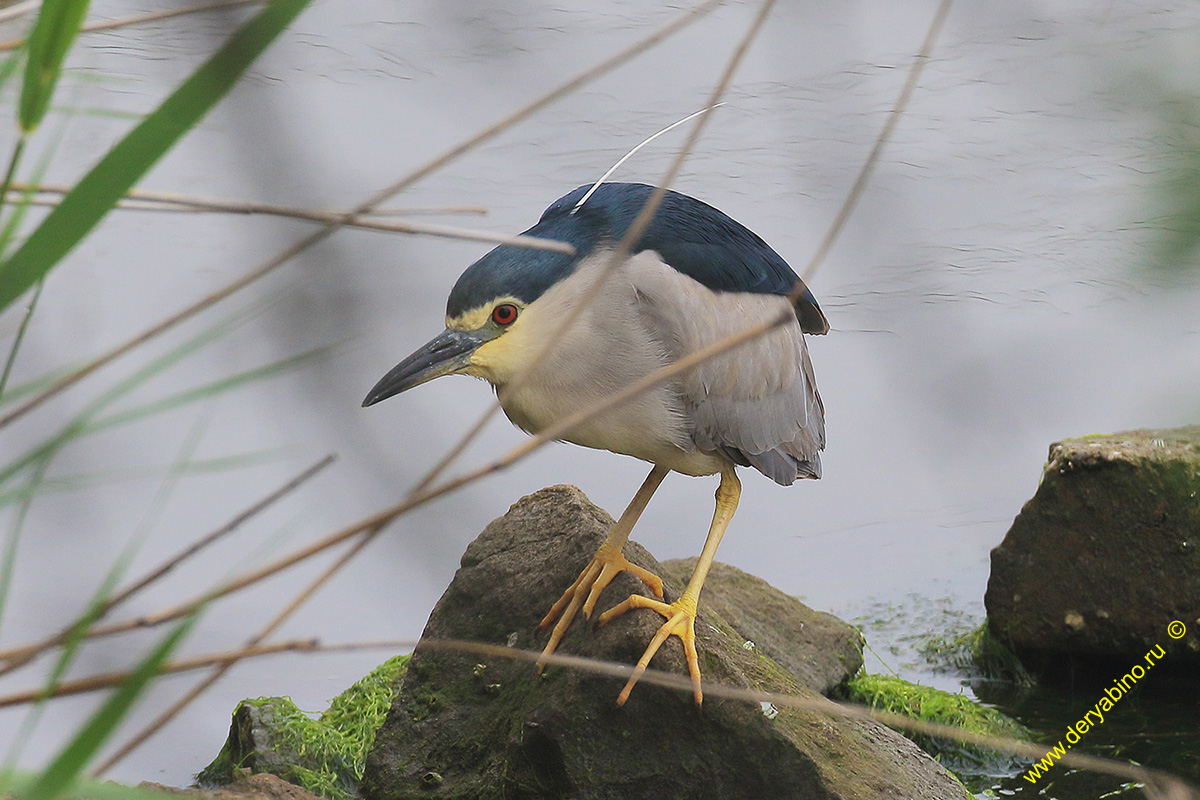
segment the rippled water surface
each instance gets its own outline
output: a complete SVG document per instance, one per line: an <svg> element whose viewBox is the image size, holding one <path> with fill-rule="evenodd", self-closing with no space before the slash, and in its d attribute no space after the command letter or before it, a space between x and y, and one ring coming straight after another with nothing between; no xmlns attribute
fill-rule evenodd
<svg viewBox="0 0 1200 800"><path fill-rule="evenodd" d="M1195 272L1161 268L1154 248L1184 143L1195 140L1200 13L1193 4L960 1L955 5L927 70L848 227L811 284L833 327L810 345L829 421L824 480L783 488L748 474L741 506L718 557L847 619L918 593L981 619L989 554L1035 486L1050 442L1085 433L1195 423L1200 415L1200 290ZM226 520L327 452L339 463L229 544L135 603L138 614L153 611L398 501L492 401L487 386L461 377L436 382L365 411L360 400L385 370L441 329L446 293L486 244L346 230L146 351L0 434L4 454L17 453L52 433L116 379L210 327L225 334L128 398L131 406L317 347L328 348L282 377L72 444L51 466L57 492L39 497L25 523L16 588L2 637L9 645L47 632L81 609L128 538L149 532L135 565L145 568ZM680 13L653 2L402 4L316 2L221 106L144 180L144 188L320 208L347 208L586 67L596 63ZM764 237L799 270L807 263L882 127L934 11L933 3L779 4L675 186L728 212ZM553 199L597 177L642 138L701 107L757 7L735 2L430 175L390 203L399 207L484 206L488 215L419 218L512 234L531 225ZM116 212L48 281L18 366L18 382L91 357L244 273L312 229L270 217ZM645 476L640 462L558 444L509 469L403 518L299 612L280 635L340 641L416 638L469 540L520 496L552 483L572 482L617 514ZM248 12L229 11L85 36L72 57L50 133L34 144L54 151L46 181L70 183L201 60ZM244 696L288 694L314 712L386 655L378 651L343 656L279 657L239 667L112 776L183 783L218 751L232 706ZM712 510L713 480L670 476L633 535L661 559L698 553ZM214 607L188 645L191 652L228 648L258 630L323 565L309 565ZM1147 704L1114 754L1154 766L1158 742L1182 735ZM52 703L23 760L38 765L96 699ZM657 182L682 138L664 137L620 170L619 179ZM503 419L492 424L462 463L477 465L523 440ZM78 674L125 665L130 643L120 640L88 650ZM183 687L169 680L141 707L142 722ZM1054 696L1020 708L1055 731ZM92 14L113 18L151 6L95 2ZM166 493L163 476L183 458L198 465ZM907 671L954 690L958 677ZM1039 796L1083 799L1092 790L1060 789ZM1169 758L1162 766L1196 774L1196 763ZM18 324L12 313L0 319L5 342ZM0 728L14 730L19 716L5 711Z"/></svg>

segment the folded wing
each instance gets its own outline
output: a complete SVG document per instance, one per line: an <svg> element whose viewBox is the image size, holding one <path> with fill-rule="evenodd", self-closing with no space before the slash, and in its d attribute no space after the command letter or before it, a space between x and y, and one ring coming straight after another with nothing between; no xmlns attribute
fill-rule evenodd
<svg viewBox="0 0 1200 800"><path fill-rule="evenodd" d="M676 359L787 312L789 320L762 336L707 361L679 377L676 384L694 444L699 450L721 452L740 465L752 466L782 485L789 485L798 478L820 478L820 452L825 442L823 410L801 326L786 298L773 294L715 291L662 262L655 252L643 252L629 262L627 278L633 283L641 319L651 335L657 337L669 355Z"/></svg>

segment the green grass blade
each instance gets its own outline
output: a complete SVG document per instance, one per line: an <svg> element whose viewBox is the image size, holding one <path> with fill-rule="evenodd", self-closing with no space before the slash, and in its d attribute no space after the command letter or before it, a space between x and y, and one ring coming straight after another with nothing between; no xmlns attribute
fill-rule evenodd
<svg viewBox="0 0 1200 800"><path fill-rule="evenodd" d="M37 488L19 488L9 491L0 491L0 508L14 505L34 495L62 495L91 490L136 481L146 481L159 477L170 468L167 464L150 466L109 469L101 471L58 474L51 478L44 478ZM188 476L200 476L217 475L278 462L301 454L300 449L288 447L277 447L193 460L181 467L181 474Z"/></svg>
<svg viewBox="0 0 1200 800"><path fill-rule="evenodd" d="M111 386L76 415L57 433L40 445L36 445L24 454L0 465L0 485L20 474L24 470L46 458L51 458L66 444L80 436L84 427L99 414L159 374L180 363L184 358L232 331L236 324L243 321L235 318L213 326L170 350Z"/></svg>
<svg viewBox="0 0 1200 800"><path fill-rule="evenodd" d="M19 199L13 206L12 210L0 233L0 258L9 253L9 245L13 241L39 187L50 168L65 136L67 126L64 119L64 124L59 125L54 135L40 156L32 174L25 182L26 186ZM9 173L6 177L0 200L5 201L4 206L8 206L7 199L20 155L17 150L23 148L23 137L15 150Z"/></svg>
<svg viewBox="0 0 1200 800"><path fill-rule="evenodd" d="M195 623L197 616L193 615L181 622L138 666L124 683L120 685L65 748L43 772L25 795L26 800L52 800L70 788L83 771L88 762L109 739L112 733L150 683L159 673L163 665Z"/></svg>
<svg viewBox="0 0 1200 800"><path fill-rule="evenodd" d="M20 63L20 54L14 52L0 62L0 89L1 91L15 72Z"/></svg>
<svg viewBox="0 0 1200 800"><path fill-rule="evenodd" d="M2 369L0 373L0 399L4 396L8 381L15 365L16 359L39 299L44 282L39 281L29 302L11 344Z"/></svg>
<svg viewBox="0 0 1200 800"><path fill-rule="evenodd" d="M0 259L9 252L9 246L31 206L33 197L49 169L65 133L66 125L59 125L55 136L40 158L33 174L19 200L13 205L6 221L0 228ZM9 349L0 377L0 400L4 399L8 383L25 335L37 305L45 281L39 280L36 285ZM24 142L23 137L15 148L10 169L0 190L0 202L6 207L11 183Z"/></svg>
<svg viewBox="0 0 1200 800"><path fill-rule="evenodd" d="M40 279L96 226L119 199L230 90L247 68L305 8L311 0L273 0L232 35L226 43L152 113L109 152L40 224L13 255L0 266L0 310L4 309Z"/></svg>
<svg viewBox="0 0 1200 800"><path fill-rule="evenodd" d="M73 785L72 796L81 800L178 800L177 796L146 788L123 785L108 781L103 781L81 778ZM0 787L6 796L23 797L39 777L37 773L26 770L0 770Z"/></svg>
<svg viewBox="0 0 1200 800"><path fill-rule="evenodd" d="M44 0L37 20L28 40L28 56L19 107L18 123L23 133L28 134L37 128L45 116L62 70L62 65L81 26L88 7L88 0Z"/></svg>
<svg viewBox="0 0 1200 800"><path fill-rule="evenodd" d="M82 436L115 426L126 424L159 414L166 413L181 407L235 390L249 384L259 382L297 369L328 354L334 348L322 346L308 351L222 378L175 394L102 417L98 417L83 426L80 431Z"/></svg>
<svg viewBox="0 0 1200 800"><path fill-rule="evenodd" d="M166 413L202 400L233 391L246 385L268 379L295 369L329 352L330 348L321 347L224 378L102 417L101 412L164 370L180 362L182 358L228 331L217 326L158 359L116 385L74 417L56 434L6 463L0 463L0 487L55 454L72 441L97 432L159 414Z"/></svg>

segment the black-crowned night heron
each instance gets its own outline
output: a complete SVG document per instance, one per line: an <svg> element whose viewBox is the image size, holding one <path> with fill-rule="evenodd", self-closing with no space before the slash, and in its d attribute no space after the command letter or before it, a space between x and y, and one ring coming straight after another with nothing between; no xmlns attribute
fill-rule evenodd
<svg viewBox="0 0 1200 800"><path fill-rule="evenodd" d="M363 401L365 407L442 375L465 374L485 379L496 387L505 414L520 428L535 433L689 353L780 315L799 279L784 260L753 232L718 210L689 196L670 191L619 272L610 276L588 306L580 302L654 190L643 184L603 183L579 206L590 186L581 187L552 204L526 235L570 243L575 255L500 245L469 267L453 287L447 304L446 330L389 371ZM820 476L819 452L825 445L823 411L803 333L826 334L829 325L810 291L794 305L795 320L747 344L713 358L642 395L589 420L563 436L567 442L630 455L655 465L589 565L539 624L543 631L558 619L543 655L552 654L580 608L589 618L600 594L616 574L627 570L642 580L660 600L636 594L599 616L600 626L632 609L650 608L666 618L617 700L621 705L661 644L673 634L682 640L698 705L702 698L694 625L699 594L723 534L737 506L741 489L735 466L751 466L782 485ZM672 470L692 476L721 475L714 516L699 561L682 597L664 603L661 578L626 561L621 551L636 521L666 474ZM567 316L578 318L532 371L515 383Z"/></svg>

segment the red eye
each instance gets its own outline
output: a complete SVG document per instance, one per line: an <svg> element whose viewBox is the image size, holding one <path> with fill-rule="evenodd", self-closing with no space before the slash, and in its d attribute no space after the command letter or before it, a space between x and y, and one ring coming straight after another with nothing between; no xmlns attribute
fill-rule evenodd
<svg viewBox="0 0 1200 800"><path fill-rule="evenodd" d="M492 319L497 325L504 326L512 324L516 319L518 315L518 310L516 306L511 304L502 304L495 307L492 312Z"/></svg>

